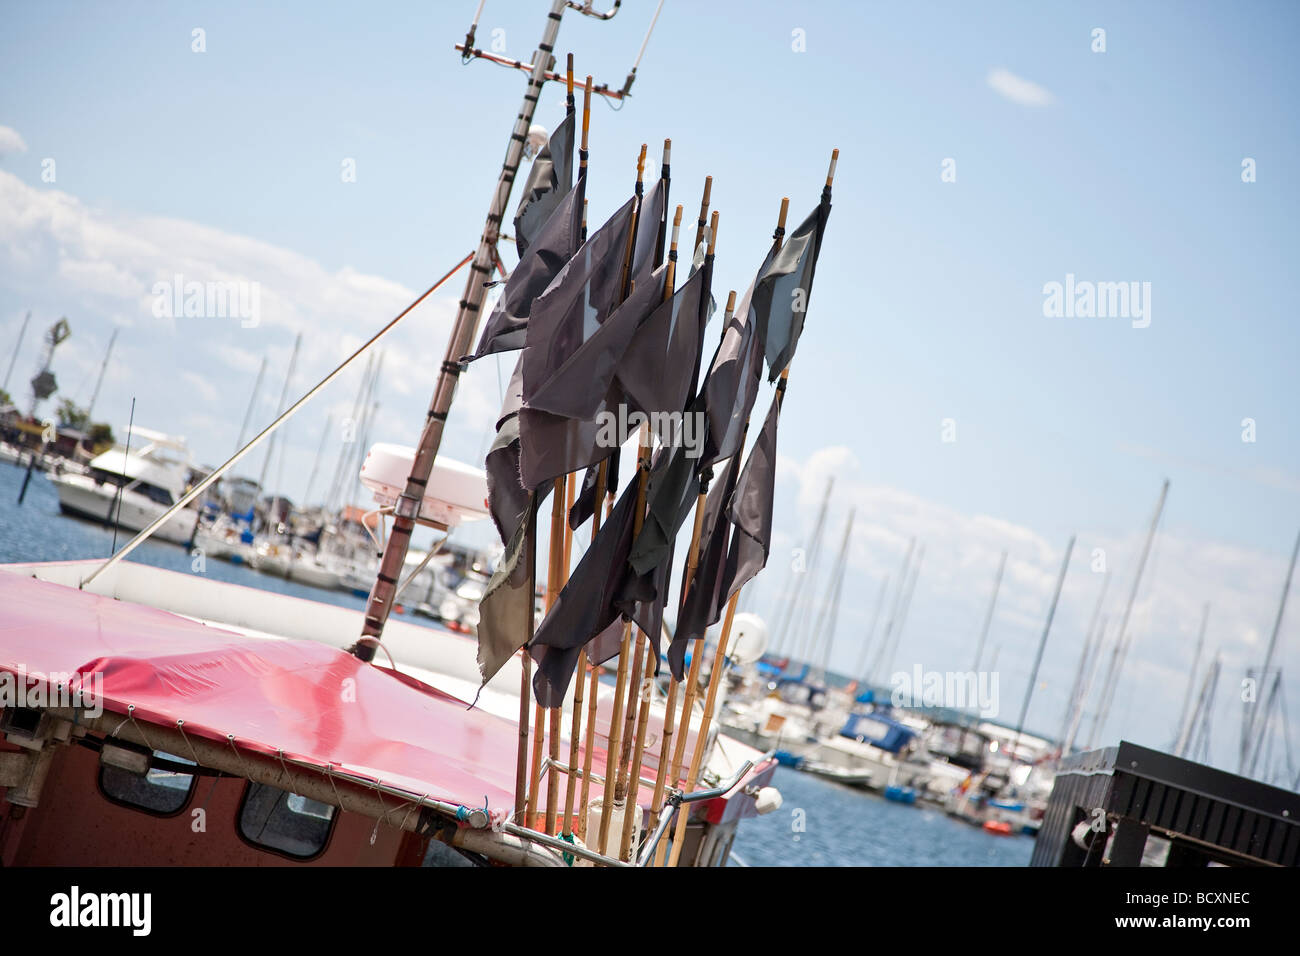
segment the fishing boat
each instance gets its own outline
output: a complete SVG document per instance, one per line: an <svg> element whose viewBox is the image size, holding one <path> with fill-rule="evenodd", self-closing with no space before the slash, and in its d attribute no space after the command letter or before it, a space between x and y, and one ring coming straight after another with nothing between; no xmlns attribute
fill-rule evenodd
<svg viewBox="0 0 1300 956"><path fill-rule="evenodd" d="M185 494L193 467L192 457L184 440L146 429L134 428L131 436L137 447L115 447L91 459L86 474L69 471L49 473L48 478L56 487L61 511L65 514L136 532L144 530ZM161 539L182 544L192 539L197 521L197 511L188 509L174 513L154 534Z"/></svg>
<svg viewBox="0 0 1300 956"><path fill-rule="evenodd" d="M515 764L518 665L508 667L480 693L477 708L466 709L479 683L473 639L397 621L389 623L384 644L396 663L366 666L340 648L359 628L358 612L134 563L120 563L88 587L77 588L98 561L0 566L0 600L5 628L0 648L0 671L11 689L24 680L31 706L14 707L12 692L0 713L0 801L0 862L4 865L455 865L492 863L564 867L564 856L588 852L566 844L561 849L509 822ZM702 802L708 819L689 834L700 847L710 845L723 861L737 822L755 811L753 751L722 746L709 766L710 778L747 786L710 787ZM598 709L598 742L608 730L612 694L605 694ZM602 753L595 753L592 773L602 774ZM206 830L191 827L201 809Z"/></svg>
<svg viewBox="0 0 1300 956"><path fill-rule="evenodd" d="M786 237L787 198L780 201L771 245L743 298L730 293L713 361L703 351L719 222L706 180L695 236L676 286L681 205L669 210L669 142L657 183L645 190L643 145L632 198L588 237L584 196L592 97L627 98L636 69L619 90L585 79L579 175L560 168L577 140L572 56L563 75L550 72L559 25L567 9L609 20L590 6L554 0L531 65L476 49L473 26L460 52L530 74L478 247L290 406L273 421L190 489L168 488L173 500L107 561L0 566L0 673L14 690L2 713L0 861L6 864L443 864L725 866L739 825L781 806L774 755L717 734L730 671L729 648L741 590L764 568L770 550L778 424L828 217L837 150L813 211ZM363 613L124 560L260 446L448 279L472 262L419 442L410 452L375 444L360 472L376 499L382 552ZM481 499L481 471L456 466L437 454L458 379L468 361L508 205L542 85L550 79L566 83L568 114L535 162L515 229L542 247L508 277L500 308L530 307L526 342L494 311L479 342L523 351L486 465L488 501ZM507 549L481 597L476 638L390 619L406 583L412 533L420 527L447 535L462 520L490 513ZM616 495L611 445L590 439L591 397L634 402L647 419L624 443L636 448L636 470ZM703 456L650 430L649 415L693 411L709 422ZM695 510L672 640L660 648L674 541ZM538 579L538 516L551 493L546 580ZM767 414L746 441L765 366L771 393ZM590 521L589 545L569 573L575 535ZM706 674L705 633L720 623Z"/></svg>

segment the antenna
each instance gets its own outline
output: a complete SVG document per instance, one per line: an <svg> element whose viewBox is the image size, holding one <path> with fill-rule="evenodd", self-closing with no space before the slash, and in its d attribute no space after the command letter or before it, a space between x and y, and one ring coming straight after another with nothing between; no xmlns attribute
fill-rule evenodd
<svg viewBox="0 0 1300 956"><path fill-rule="evenodd" d="M110 510L109 518L113 521L113 536L110 557L116 552L116 540L120 522L121 498L125 485L119 483L114 499L114 503ZM128 459L133 429L134 410L136 399L133 395L129 420L127 436L123 460L123 477L125 478L125 467Z"/></svg>

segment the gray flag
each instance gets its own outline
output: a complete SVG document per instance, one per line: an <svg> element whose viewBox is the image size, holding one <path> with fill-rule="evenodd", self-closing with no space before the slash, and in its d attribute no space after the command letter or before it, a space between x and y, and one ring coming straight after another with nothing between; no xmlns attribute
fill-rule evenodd
<svg viewBox="0 0 1300 956"><path fill-rule="evenodd" d="M533 305L580 247L583 200L585 193L585 175L581 175L576 186L563 196L537 236L510 275L503 291L486 323L473 359L477 359L489 354L523 348L526 342L527 330Z"/></svg>
<svg viewBox="0 0 1300 956"><path fill-rule="evenodd" d="M478 651L477 657L482 683L486 684L527 640L529 616L533 613L533 597L528 564L528 550L536 547L528 533L533 523L523 519L519 524L488 584L479 605L480 620L477 629ZM525 511L531 505L526 502Z"/></svg>
<svg viewBox="0 0 1300 956"><path fill-rule="evenodd" d="M568 113L534 161L519 204L514 221L516 248L521 259L550 216L571 188L573 177L573 162L576 118L570 97Z"/></svg>
<svg viewBox="0 0 1300 956"><path fill-rule="evenodd" d="M529 651L537 665L534 681L536 700L543 707L559 706L562 702L582 648L621 617L616 602L621 584L626 576L626 557L632 541L638 485L633 481L624 492L594 541L584 554L537 630Z"/></svg>
<svg viewBox="0 0 1300 956"><path fill-rule="evenodd" d="M728 555L724 589L728 599L765 566L770 549L776 463L777 434L782 390L777 390L762 429L752 448L739 477L729 509L729 517L734 529Z"/></svg>
<svg viewBox="0 0 1300 956"><path fill-rule="evenodd" d="M708 434L701 466L708 466L741 452L744 432L760 385L763 353L759 332L751 304L756 286L771 265L776 250L774 245L732 315L727 318L722 340L714 355L702 391L705 399L708 422Z"/></svg>
<svg viewBox="0 0 1300 956"><path fill-rule="evenodd" d="M731 526L727 514L739 471L738 456L731 456L708 493L701 527L700 554L693 580L684 598L668 653L669 664L675 679L683 679L686 651L691 641L704 637L709 627L718 621L727 598L724 592L724 578Z"/></svg>
<svg viewBox="0 0 1300 956"><path fill-rule="evenodd" d="M635 198L629 200L581 246L532 305L525 340L526 348L523 358L524 403L531 406L533 395L550 381L583 343L589 340L622 300L623 266L636 205Z"/></svg>
<svg viewBox="0 0 1300 956"><path fill-rule="evenodd" d="M758 281L753 300L757 329L763 330L764 349L769 369L769 381L775 380L792 359L803 326L822 237L830 208L828 193L823 193L823 200L794 232L772 261L770 266Z"/></svg>
<svg viewBox="0 0 1300 956"><path fill-rule="evenodd" d="M639 281L656 267L656 257L658 241L665 220L667 195L668 190L666 182L662 178L654 183L641 201L637 219L637 234L635 242L631 270L632 279Z"/></svg>
<svg viewBox="0 0 1300 956"><path fill-rule="evenodd" d="M697 379L703 335L703 310L700 296L707 293L708 268L690 277L671 298L663 302L650 314L636 331L619 362L617 377L631 407L646 414L683 412Z"/></svg>
<svg viewBox="0 0 1300 956"><path fill-rule="evenodd" d="M527 398L529 408L573 419L589 419L593 417L610 388L621 359L648 315L663 299L667 267L661 268L642 277L626 300L577 347Z"/></svg>

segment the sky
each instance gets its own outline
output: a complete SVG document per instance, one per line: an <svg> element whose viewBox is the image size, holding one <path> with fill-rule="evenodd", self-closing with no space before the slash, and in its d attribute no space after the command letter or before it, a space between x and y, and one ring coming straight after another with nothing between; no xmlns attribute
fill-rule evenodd
<svg viewBox="0 0 1300 956"><path fill-rule="evenodd" d="M817 601L849 510L856 514L831 667L857 675L882 577L895 578L913 536L926 552L891 672L968 670L1001 551L1010 555L988 641L999 671L1000 720L1017 718L1067 540L1078 537L1027 716L1029 729L1057 733L1105 567L1108 654L1163 479L1172 485L1129 627L1131 647L1099 745L1124 739L1165 749L1172 741L1186 690L1214 652L1222 653L1211 759L1235 769L1245 668L1261 665L1300 521L1300 433L1295 420L1297 206L1297 8L1288 3L666 3L624 106L593 108L589 199L597 222L630 194L639 146L673 139L672 196L693 223L705 174L720 216L715 294L746 287L766 250L782 196L797 223L817 202L831 148L841 149L830 223L782 418L773 557L744 604L771 619L783 599L794 549L807 544L828 478L834 477L821 575L805 579ZM119 337L94 412L124 433L133 398L137 424L185 436L201 461L216 465L233 451L261 359L269 363L253 422L271 420L296 334L304 339L290 393L299 395L475 246L525 82L523 74L456 55L477 3L427 4L3 4L0 23L0 356L8 366L26 312L33 313L9 386L23 406L45 327L66 315L73 334L55 355L61 395L87 403L112 329ZM465 277L458 276L386 338L375 440L415 444ZM655 10L650 0L628 0L608 23L566 13L556 48L601 82L621 86ZM319 446L331 471L361 375L354 368L288 426L285 459L268 473L291 499L303 497ZM481 463L511 363L486 360L464 377L442 449L453 458ZM260 321L157 316L153 287L175 278L257 283ZM477 43L527 61L545 23L545 2L488 0ZM1047 287L1067 283L1138 283L1144 316L1046 315ZM1300 708L1300 626L1292 606L1281 624L1280 655L1289 707ZM551 129L563 115L562 86L545 87L535 121ZM1204 603L1211 603L1201 668L1192 667ZM491 541L482 524L462 530L466 540Z"/></svg>

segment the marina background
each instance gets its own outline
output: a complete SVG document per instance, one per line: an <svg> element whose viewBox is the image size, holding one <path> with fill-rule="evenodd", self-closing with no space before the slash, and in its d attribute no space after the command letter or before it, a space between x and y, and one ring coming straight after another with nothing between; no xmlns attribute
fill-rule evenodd
<svg viewBox="0 0 1300 956"><path fill-rule="evenodd" d="M882 797L781 767L774 782L784 797L783 808L767 816L750 819L737 836L731 865L783 866L1027 866L1034 842L1027 836L994 836L929 807L917 808L887 801ZM59 514L56 491L40 472L35 471L22 507L15 504L26 470L0 462L0 564L24 561L58 561L110 555L113 529ZM244 565L210 559L203 572L223 581L362 610L365 600L345 592L325 590L260 573ZM193 573L193 558L182 546L147 540L129 559L183 573ZM408 612L402 619L441 630L441 625ZM131 535L119 531L118 545Z"/></svg>
<svg viewBox="0 0 1300 956"><path fill-rule="evenodd" d="M852 672L878 583L917 536L928 549L895 669L967 668L999 552L1012 552L990 642L997 649L1005 720L1022 698L1064 541L1080 536L1026 726L1045 732L1058 724L1104 564L1113 576L1107 612L1124 599L1156 488L1167 474L1174 487L1133 620L1134 644L1101 745L1123 737L1160 749L1171 743L1204 600L1213 604L1207 648L1225 656L1211 762L1234 769L1241 708L1232 690L1263 655L1300 510L1300 448L1294 367L1300 333L1290 315L1300 143L1294 121L1296 8L1175 3L1043 9L1025 3L975 10L956 3L898 9L861 5L697 5L668 2L660 34L710 37L707 57L685 44L652 44L627 113L597 112L592 208L608 209L627 188L640 140L705 144L674 152L674 190L690 198L713 172L729 262L758 262L778 199L766 175L815 184L823 172L822 133L843 149L828 251L818 270L817 331L800 351L784 429L773 558L751 605L769 619L831 475L838 482L828 527L859 509L833 665ZM226 457L261 358L282 372L297 332L307 332L296 387L308 384L470 246L500 139L473 122L513 99L518 79L505 73L465 89L455 58L428 51L465 26L469 3L410 7L357 31L351 7L312 16L245 3L123 10L53 4L15 8L1 40L0 341L9 349L29 308L35 316L11 385L20 405L40 348L37 332L66 314L74 331L57 364L67 395L85 401L112 329L121 332L97 410L123 436L133 399L137 423L186 436L205 463ZM455 302L451 291L422 307L388 344L379 440L412 441ZM1068 277L1152 282L1152 325L1044 317L1041 289ZM176 277L257 282L262 312L255 328L230 319L157 318L153 286ZM444 447L451 457L480 462L500 402L501 369L488 361L465 378ZM98 531L53 532L0 501L0 548L10 560L88 556L109 543ZM617 83L645 23L629 17L601 35L589 24L566 25L561 47L596 51L581 67ZM297 497L329 414L346 418L356 375L288 429L287 495ZM505 52L522 56L538 17L534 4L493 4L482 35L500 28ZM1295 614L1283 622L1281 665L1292 710L1300 700ZM183 550L149 544L148 558L190 565ZM537 116L552 127L562 110L555 90ZM256 416L270 420L275 389L267 388ZM740 271L717 277L718 290L747 281ZM1106 52L1090 49L1095 27L1107 29ZM1243 159L1258 162L1258 181L1242 181ZM39 515L43 478L24 506ZM346 160L356 161L356 182L339 177ZM941 179L947 158L956 160L956 182ZM193 29L205 30L205 52L193 51ZM208 574L251 574L210 562ZM439 127L425 117L466 117Z"/></svg>

